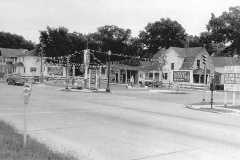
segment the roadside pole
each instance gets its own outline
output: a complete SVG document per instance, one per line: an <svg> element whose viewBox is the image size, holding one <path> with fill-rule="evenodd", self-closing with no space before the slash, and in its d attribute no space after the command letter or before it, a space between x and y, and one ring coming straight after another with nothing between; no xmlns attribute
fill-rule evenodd
<svg viewBox="0 0 240 160"><path fill-rule="evenodd" d="M204 83L203 88L204 86L203 93L203 102L205 102L205 98L206 86L206 64L204 67Z"/></svg>
<svg viewBox="0 0 240 160"><path fill-rule="evenodd" d="M213 82L214 78L212 77L210 88L211 90L211 107L212 109L213 100L213 96L214 86Z"/></svg>
<svg viewBox="0 0 240 160"><path fill-rule="evenodd" d="M25 102L24 113L24 149L26 147L27 135L27 117L28 107L26 103Z"/></svg>
<svg viewBox="0 0 240 160"><path fill-rule="evenodd" d="M25 107L24 108L24 145L23 143L24 148L26 147L27 137L27 123L28 125L27 121L27 117L28 109L29 99L31 92L32 88L30 84L26 83L25 83L23 87L24 103Z"/></svg>
<svg viewBox="0 0 240 160"><path fill-rule="evenodd" d="M206 86L206 76L207 64L206 66L207 62L207 56L206 55L202 55L204 68L204 83L203 88L204 86L203 93L203 102L205 102L205 98Z"/></svg>
<svg viewBox="0 0 240 160"><path fill-rule="evenodd" d="M91 68L89 71L89 89L90 91L91 83Z"/></svg>
<svg viewBox="0 0 240 160"><path fill-rule="evenodd" d="M224 98L225 96L224 101L224 105L227 106L227 92L225 90L225 94Z"/></svg>

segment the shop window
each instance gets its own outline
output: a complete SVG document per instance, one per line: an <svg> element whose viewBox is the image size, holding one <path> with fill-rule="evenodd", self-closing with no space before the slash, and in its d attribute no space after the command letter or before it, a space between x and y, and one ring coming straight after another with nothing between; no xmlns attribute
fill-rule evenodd
<svg viewBox="0 0 240 160"><path fill-rule="evenodd" d="M31 67L30 70L30 72L36 72L36 67Z"/></svg>
<svg viewBox="0 0 240 160"><path fill-rule="evenodd" d="M164 77L161 77L165 80L169 79L168 78L168 74L167 73L163 73L162 76Z"/></svg>
<svg viewBox="0 0 240 160"><path fill-rule="evenodd" d="M149 73L149 78L153 78L153 73Z"/></svg>
<svg viewBox="0 0 240 160"><path fill-rule="evenodd" d="M174 63L171 63L171 70L174 70Z"/></svg>

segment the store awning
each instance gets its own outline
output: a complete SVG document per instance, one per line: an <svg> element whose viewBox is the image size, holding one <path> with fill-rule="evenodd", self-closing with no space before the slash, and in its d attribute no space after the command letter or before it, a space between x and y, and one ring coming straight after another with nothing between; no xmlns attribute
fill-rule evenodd
<svg viewBox="0 0 240 160"><path fill-rule="evenodd" d="M24 64L21 62L17 62L19 63L13 64L13 67L22 66L24 67Z"/></svg>

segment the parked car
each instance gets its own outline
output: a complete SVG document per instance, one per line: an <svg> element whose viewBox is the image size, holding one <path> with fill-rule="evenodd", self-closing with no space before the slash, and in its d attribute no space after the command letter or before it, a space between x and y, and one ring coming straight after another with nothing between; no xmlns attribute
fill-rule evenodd
<svg viewBox="0 0 240 160"><path fill-rule="evenodd" d="M11 74L8 78L7 76L7 82L8 84L19 85L24 85L27 81L27 79L24 79L21 74L15 73Z"/></svg>
<svg viewBox="0 0 240 160"><path fill-rule="evenodd" d="M154 81L154 87L162 87L162 82L160 81ZM152 87L153 80L145 80L145 85L151 87Z"/></svg>

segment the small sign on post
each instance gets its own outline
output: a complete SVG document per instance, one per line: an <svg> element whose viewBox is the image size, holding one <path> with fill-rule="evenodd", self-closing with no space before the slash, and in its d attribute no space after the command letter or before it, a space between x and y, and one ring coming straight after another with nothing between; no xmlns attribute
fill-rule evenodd
<svg viewBox="0 0 240 160"><path fill-rule="evenodd" d="M24 142L23 146L26 147L27 135L27 108L28 110L27 106L29 103L29 99L31 92L32 88L30 84L29 83L25 83L23 86L23 90L24 102L25 106L24 111Z"/></svg>

